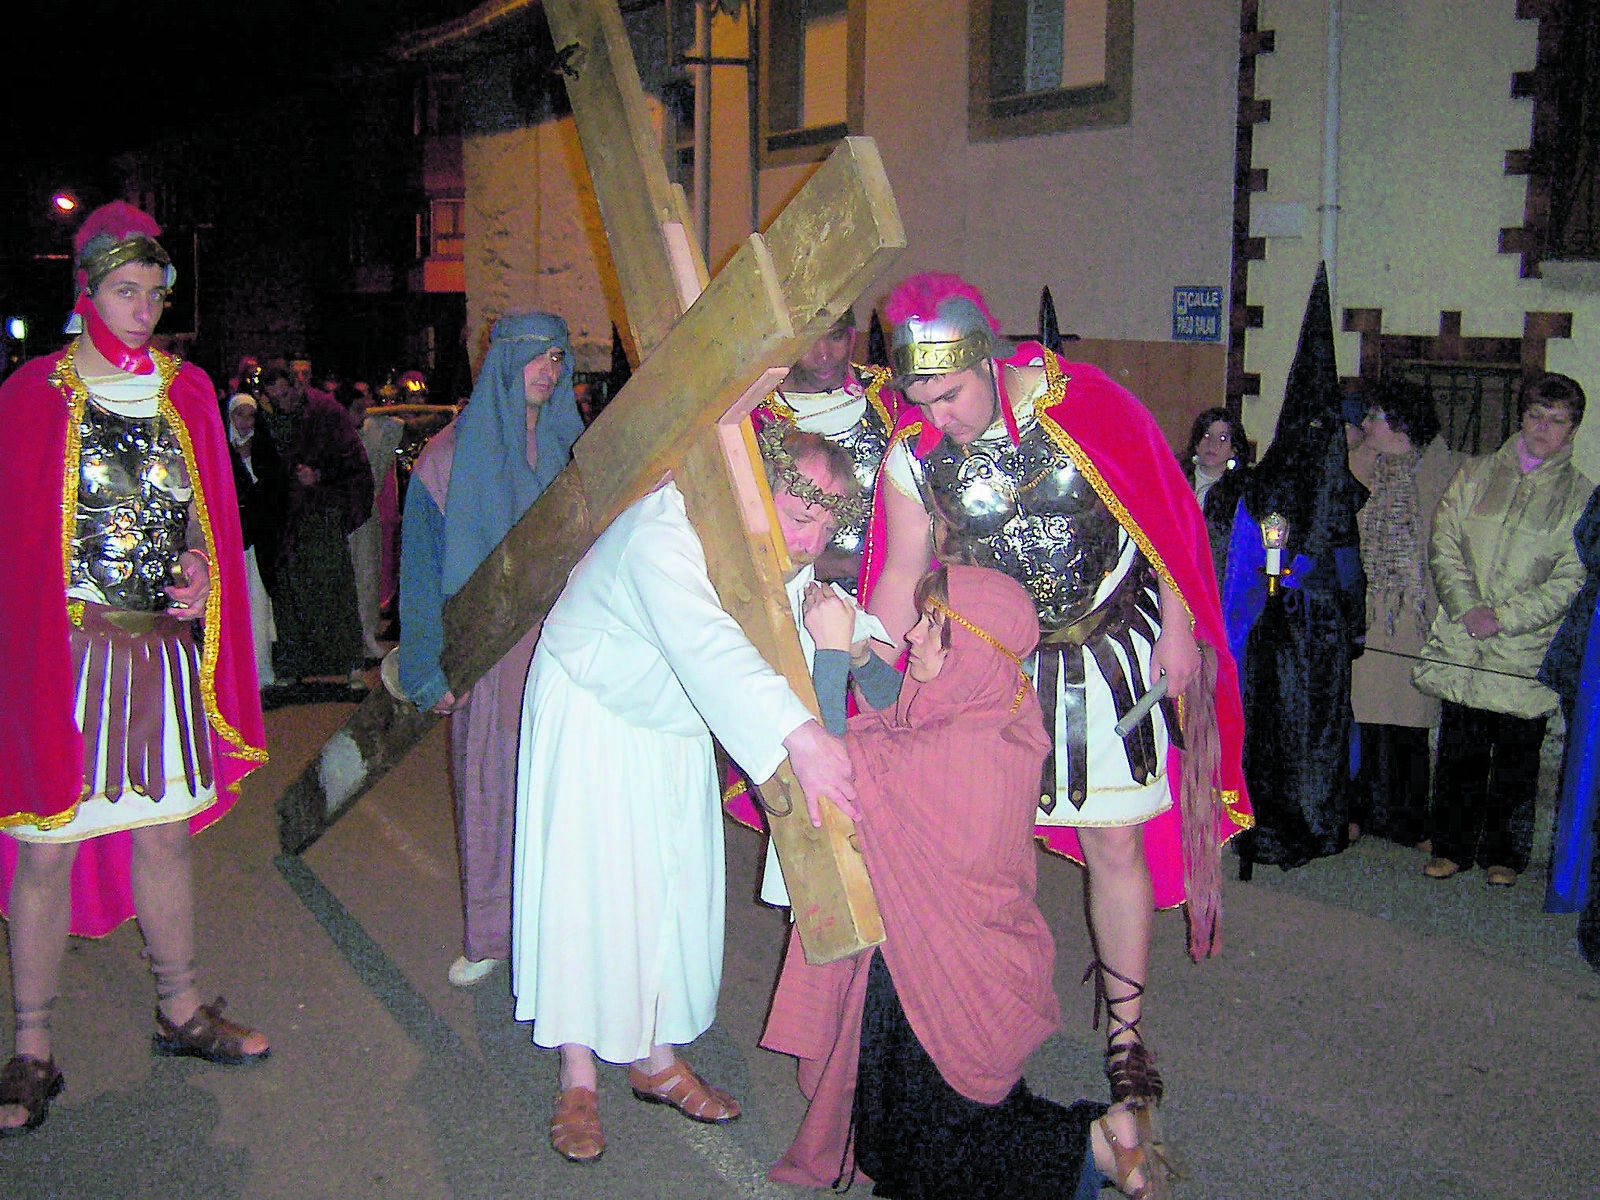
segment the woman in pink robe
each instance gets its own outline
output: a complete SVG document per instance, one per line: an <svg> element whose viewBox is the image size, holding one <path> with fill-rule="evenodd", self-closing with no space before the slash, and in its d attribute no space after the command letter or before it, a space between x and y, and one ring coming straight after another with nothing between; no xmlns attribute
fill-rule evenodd
<svg viewBox="0 0 1600 1200"><path fill-rule="evenodd" d="M864 1173L875 1182L875 1196L1094 1196L1111 1172L1131 1195L1151 1196L1165 1177L1159 1157L1141 1142L1134 1110L1082 1101L1067 1108L1030 1094L1021 1077L1027 1057L1058 1024L1051 934L1035 902L1036 853L1032 834L1039 770L1048 747L1036 694L1020 665L1039 637L1033 604L1021 586L996 571L953 565L930 573L916 589L921 619L911 632L907 680L892 708L853 717L846 735L857 783L860 844L884 920L886 942L854 958L820 967L806 964L796 936L791 941L762 1046L800 1058L800 1084L812 1102L796 1139L769 1175L774 1181L822 1188ZM841 648L851 626L808 610L807 624L821 650Z"/></svg>

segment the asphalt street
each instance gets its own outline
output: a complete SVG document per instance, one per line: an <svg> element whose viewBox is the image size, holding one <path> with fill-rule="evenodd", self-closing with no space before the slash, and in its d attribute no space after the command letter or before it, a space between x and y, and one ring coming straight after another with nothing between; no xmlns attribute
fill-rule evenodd
<svg viewBox="0 0 1600 1200"><path fill-rule="evenodd" d="M237 1070L150 1056L153 991L134 924L100 941L72 941L56 1013L56 1056L68 1085L41 1131L0 1144L0 1196L282 1200L543 1197L761 1198L805 1195L763 1179L803 1113L791 1062L756 1048L786 928L782 915L753 903L761 846L753 833L729 826L728 945L718 1023L687 1055L705 1076L739 1096L747 1115L731 1127L704 1127L632 1099L620 1068L603 1073L600 1099L609 1147L601 1163L579 1168L556 1158L545 1140L556 1064L513 1020L506 969L464 992L444 978L460 946L457 886L442 730L301 859L278 857L271 808L278 791L350 709L329 703L268 714L271 762L251 779L235 812L197 839L202 987L274 1040L270 1061ZM1437 883L1422 878L1418 852L1368 838L1344 854L1289 873L1261 867L1247 884L1226 864L1224 945L1218 958L1196 967L1183 955L1181 917L1159 915L1145 1031L1169 1083L1163 1120L1187 1170L1179 1195L1194 1200L1249 1198L1443 1200L1600 1196L1600 980L1574 949L1575 918L1541 914L1543 880L1534 872L1509 891L1487 889L1480 871ZM1056 932L1063 1025L1034 1058L1027 1077L1036 1090L1060 1099L1103 1093L1098 1038L1090 1029L1091 989L1078 983L1089 957L1077 868L1051 859L1041 865L1041 903Z"/></svg>

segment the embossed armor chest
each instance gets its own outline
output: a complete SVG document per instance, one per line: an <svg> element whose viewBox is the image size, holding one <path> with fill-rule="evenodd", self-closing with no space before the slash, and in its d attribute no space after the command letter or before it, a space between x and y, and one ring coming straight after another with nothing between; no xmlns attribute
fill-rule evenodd
<svg viewBox="0 0 1600 1200"><path fill-rule="evenodd" d="M889 443L890 430L884 425L875 406L868 402L862 418L842 434L830 435L829 440L840 446L850 457L862 494L868 501L862 514L848 525L839 527L830 543L831 547L857 556L861 554L870 520L871 498L875 481Z"/></svg>
<svg viewBox="0 0 1600 1200"><path fill-rule="evenodd" d="M91 402L85 405L79 428L80 445L76 526L73 535L70 588L114 608L146 612L163 611L169 602L163 588L174 581L173 569L186 543L192 487L176 432L159 416L135 418L113 412Z"/></svg>
<svg viewBox="0 0 1600 1200"><path fill-rule="evenodd" d="M1069 625L1092 610L1097 589L1117 564L1121 531L1115 519L1068 454L1056 447L1037 420L1031 417L1019 427L1019 445L1013 446L1008 436L985 437L963 448L943 440L920 465L930 504L984 565L1001 570L1024 585L1034 599L1045 634Z"/></svg>

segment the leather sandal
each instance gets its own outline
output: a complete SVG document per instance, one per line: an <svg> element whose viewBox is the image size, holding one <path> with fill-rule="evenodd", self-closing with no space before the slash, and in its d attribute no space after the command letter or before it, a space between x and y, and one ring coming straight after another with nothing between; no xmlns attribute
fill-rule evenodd
<svg viewBox="0 0 1600 1200"><path fill-rule="evenodd" d="M1153 1140L1147 1109L1134 1110L1139 1141L1133 1145L1125 1145L1119 1140L1106 1115L1095 1121L1106 1141L1113 1157L1112 1183L1118 1191L1134 1200L1163 1200L1170 1195L1170 1184L1176 1175L1161 1146ZM1133 1182L1136 1175L1141 1177L1137 1185Z"/></svg>
<svg viewBox="0 0 1600 1200"><path fill-rule="evenodd" d="M20 1106L27 1112L27 1119L23 1124L0 1129L0 1138L15 1137L36 1129L48 1118L50 1101L64 1090L64 1076L56 1069L53 1059L46 1061L30 1055L16 1054L11 1057L0 1071L0 1107Z"/></svg>
<svg viewBox="0 0 1600 1200"><path fill-rule="evenodd" d="M604 1152L605 1144L599 1116L597 1091L589 1088L573 1087L559 1092L555 1098L550 1131L551 1145L561 1156L571 1162L585 1164L598 1161Z"/></svg>
<svg viewBox="0 0 1600 1200"><path fill-rule="evenodd" d="M712 1124L723 1124L738 1119L741 1114L740 1106L728 1093L707 1084L680 1058L656 1075L647 1076L636 1067L629 1067L629 1083L635 1097L644 1102L669 1105L693 1121Z"/></svg>
<svg viewBox="0 0 1600 1200"><path fill-rule="evenodd" d="M238 1065L265 1060L270 1056L270 1046L258 1053L247 1053L243 1048L244 1040L256 1032L228 1020L220 1015L227 1002L220 996L209 1004L200 1005L189 1019L180 1026L174 1024L157 1008L155 1013L157 1032L152 1038L152 1052L171 1057L192 1057L224 1065Z"/></svg>

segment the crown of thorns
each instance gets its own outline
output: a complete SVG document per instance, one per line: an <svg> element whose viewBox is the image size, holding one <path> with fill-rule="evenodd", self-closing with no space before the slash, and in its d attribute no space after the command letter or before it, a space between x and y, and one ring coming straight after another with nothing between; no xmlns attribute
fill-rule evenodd
<svg viewBox="0 0 1600 1200"><path fill-rule="evenodd" d="M866 498L837 495L824 491L808 474L801 470L785 444L786 434L793 426L790 422L770 421L758 431L757 437L762 455L768 464L775 490L783 490L808 504L818 506L832 513L841 524L849 524L867 515Z"/></svg>

